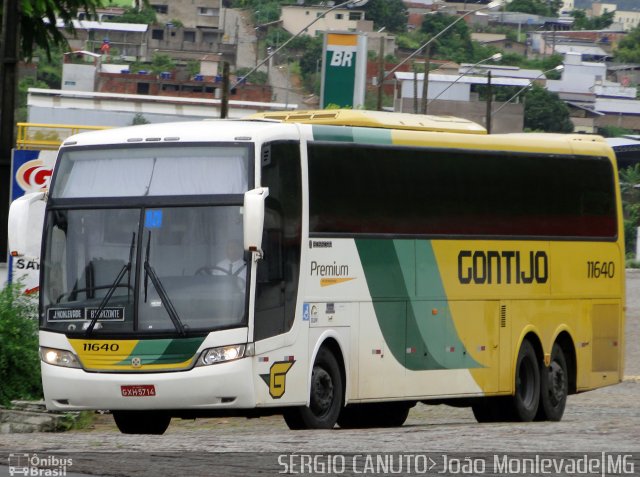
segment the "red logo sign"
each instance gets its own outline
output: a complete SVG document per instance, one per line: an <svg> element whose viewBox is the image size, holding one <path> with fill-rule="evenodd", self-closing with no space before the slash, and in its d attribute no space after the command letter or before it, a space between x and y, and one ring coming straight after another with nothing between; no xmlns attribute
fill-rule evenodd
<svg viewBox="0 0 640 477"><path fill-rule="evenodd" d="M16 182L27 192L34 192L39 190L48 188L52 174L52 168L46 165L44 161L37 159L26 162L18 169L16 175Z"/></svg>

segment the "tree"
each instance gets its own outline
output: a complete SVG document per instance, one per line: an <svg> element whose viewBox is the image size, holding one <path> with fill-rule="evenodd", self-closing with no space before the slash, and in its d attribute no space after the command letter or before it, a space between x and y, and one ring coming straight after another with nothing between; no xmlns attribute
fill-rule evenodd
<svg viewBox="0 0 640 477"><path fill-rule="evenodd" d="M22 57L31 59L34 46L43 48L50 57L50 47L55 45L60 46L67 46L67 41L59 29L57 22L59 18L69 30L73 31L72 19L77 18L79 12L83 12L89 17L95 15L95 8L102 6L102 0L19 0L21 5L20 22L21 35L20 42ZM4 2L9 0L0 0L0 6L4 6Z"/></svg>
<svg viewBox="0 0 640 477"><path fill-rule="evenodd" d="M384 27L388 30L394 32L401 32L406 31L407 19L407 9L402 0L368 0L370 1L361 8L365 11L365 19L374 21L374 27L377 29Z"/></svg>
<svg viewBox="0 0 640 477"><path fill-rule="evenodd" d="M156 23L157 19L155 10L149 6L145 6L139 10L134 7L127 8L123 14L123 15L114 17L108 21L115 23L128 23L151 24ZM174 24L176 28L179 26Z"/></svg>
<svg viewBox="0 0 640 477"><path fill-rule="evenodd" d="M619 42L617 47L614 51L615 59L620 62L631 63L640 63L640 25L633 29Z"/></svg>
<svg viewBox="0 0 640 477"><path fill-rule="evenodd" d="M173 71L176 67L175 63L172 59L168 54L160 53L153 53L150 68L153 74L159 74L165 72L169 72Z"/></svg>
<svg viewBox="0 0 640 477"><path fill-rule="evenodd" d="M468 25L463 21L458 21L453 27L431 45L431 54L440 56L451 59L457 62L469 60L473 54L474 47ZM421 28L421 32L428 35L429 37L433 37L457 20L458 17L442 13L438 13L434 15L425 16Z"/></svg>
<svg viewBox="0 0 640 477"><path fill-rule="evenodd" d="M625 239L625 246L627 254L633 256L635 248L637 229L640 225L640 164L636 164L625 169L620 169L620 184L624 215Z"/></svg>
<svg viewBox="0 0 640 477"><path fill-rule="evenodd" d="M514 0L507 4L505 8L506 11L526 13L534 14L543 16L556 17L558 16L558 12L563 3L562 0Z"/></svg>
<svg viewBox="0 0 640 477"><path fill-rule="evenodd" d="M321 37L306 37L309 39L304 50L304 55L299 59L300 71L305 87L310 90L316 90L315 86L319 84L317 72L319 61L322 57L323 42Z"/></svg>
<svg viewBox="0 0 640 477"><path fill-rule="evenodd" d="M146 119L142 113L136 113L133 118L131 124L132 125L140 125L149 124L150 122Z"/></svg>
<svg viewBox="0 0 640 477"><path fill-rule="evenodd" d="M68 46L67 40L58 28L58 18L73 32L72 20L77 17L79 11L84 11L88 17L95 13L96 7L101 6L101 0L0 0L0 6L2 30L2 57L0 63L0 205L0 256L6 256L7 219L9 199L8 186L11 179L10 163L7 159L11 153L11 148L14 143L15 101L17 82L17 62L19 58L31 59L34 46L43 47L47 57L51 57L51 46Z"/></svg>
<svg viewBox="0 0 640 477"><path fill-rule="evenodd" d="M268 82L268 77L266 72L262 71L254 71L248 79L247 78L248 83L259 85L266 85ZM238 79L245 76L245 75L254 68L250 67L243 67L236 70L235 74Z"/></svg>
<svg viewBox="0 0 640 477"><path fill-rule="evenodd" d="M564 102L560 100L557 94L550 92L538 85L534 85L532 89L525 94L524 128L536 131L566 133L573 132L573 125L570 119L569 110Z"/></svg>
<svg viewBox="0 0 640 477"><path fill-rule="evenodd" d="M614 21L615 12L606 11L600 16L588 18L585 10L575 9L571 14L574 19L573 28L575 30L600 30L609 27Z"/></svg>

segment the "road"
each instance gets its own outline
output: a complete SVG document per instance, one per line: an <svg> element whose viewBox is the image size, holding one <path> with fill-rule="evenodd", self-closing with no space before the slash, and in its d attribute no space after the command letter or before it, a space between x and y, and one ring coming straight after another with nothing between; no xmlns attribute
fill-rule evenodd
<svg viewBox="0 0 640 477"><path fill-rule="evenodd" d="M127 436L118 433L109 416L99 416L93 429L55 434L0 435L0 476L7 473L8 456L10 452L42 456L63 456L74 459L68 473L126 476L187 475L191 476L274 475L286 470L292 473L314 470L319 474L323 463L324 474L351 475L349 465L363 453L385 453L381 458L391 458L387 453L416 453L426 459L425 454L442 464L443 455L462 458L469 455L488 459L494 453L516 456L524 452L546 453L565 452L561 457L581 456L590 451L598 459L602 452L633 452L626 469L640 475L640 272L627 273L626 381L621 384L569 397L566 411L562 422L476 424L470 410L439 406L418 405L412 411L406 424L402 428L385 429L313 431L289 431L280 417L273 417L250 420L235 418L174 421L164 436ZM301 466L310 453L323 453L312 467ZM348 466L345 472L327 472L328 468L339 464L345 458Z"/></svg>

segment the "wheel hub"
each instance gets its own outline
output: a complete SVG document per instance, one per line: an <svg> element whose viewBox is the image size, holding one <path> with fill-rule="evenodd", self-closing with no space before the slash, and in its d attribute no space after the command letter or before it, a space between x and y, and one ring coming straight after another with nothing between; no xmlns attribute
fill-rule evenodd
<svg viewBox="0 0 640 477"><path fill-rule="evenodd" d="M317 416L321 416L330 410L334 395L334 389L333 382L328 372L321 368L314 368L312 375L312 380L310 406L313 413Z"/></svg>
<svg viewBox="0 0 640 477"><path fill-rule="evenodd" d="M549 393L551 398L555 404L561 402L565 394L566 378L563 368L558 363L554 361L549 368L548 376L549 388Z"/></svg>

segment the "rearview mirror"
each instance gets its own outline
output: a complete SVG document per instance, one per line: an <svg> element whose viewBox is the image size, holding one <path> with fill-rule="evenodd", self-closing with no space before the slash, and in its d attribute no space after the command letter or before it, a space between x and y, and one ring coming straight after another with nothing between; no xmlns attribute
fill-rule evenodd
<svg viewBox="0 0 640 477"><path fill-rule="evenodd" d="M8 221L8 243L11 256L18 256L39 257L41 249L41 240L44 221L46 201L45 198L45 192L36 192L22 196L11 203Z"/></svg>
<svg viewBox="0 0 640 477"><path fill-rule="evenodd" d="M262 237L264 224L265 208L265 201L269 192L269 188L257 188L244 193L243 219L244 245L244 251L257 252L262 256Z"/></svg>

